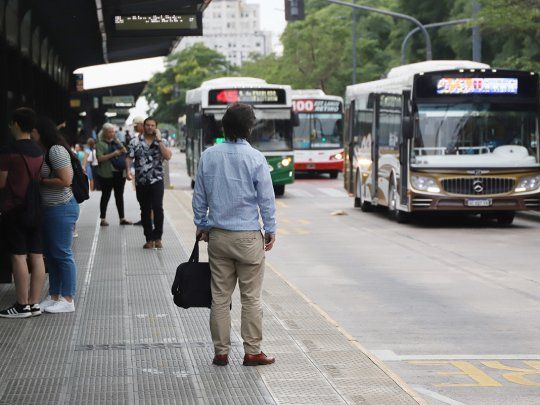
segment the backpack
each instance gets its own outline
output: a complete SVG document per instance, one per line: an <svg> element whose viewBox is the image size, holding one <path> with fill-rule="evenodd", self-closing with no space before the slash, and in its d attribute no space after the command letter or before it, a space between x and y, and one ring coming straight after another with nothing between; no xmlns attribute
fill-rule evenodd
<svg viewBox="0 0 540 405"><path fill-rule="evenodd" d="M78 204L80 204L90 198L89 185L88 178L83 169L81 163L78 158L71 153L68 149L64 147L68 152L70 156L71 164L73 172L73 175L71 187L73 194ZM50 162L50 156L49 158L50 148L46 156L46 162L52 173L52 166Z"/></svg>
<svg viewBox="0 0 540 405"><path fill-rule="evenodd" d="M20 216L20 220L23 225L28 228L32 228L41 222L41 204L40 183L39 179L32 175L27 161L23 154L20 155L24 162L29 178L29 183L27 187L26 193L21 205L19 206L17 211Z"/></svg>

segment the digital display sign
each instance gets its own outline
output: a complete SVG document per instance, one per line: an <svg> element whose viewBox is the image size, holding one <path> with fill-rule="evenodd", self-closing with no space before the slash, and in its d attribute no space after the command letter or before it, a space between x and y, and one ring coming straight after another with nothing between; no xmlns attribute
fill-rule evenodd
<svg viewBox="0 0 540 405"><path fill-rule="evenodd" d="M496 77L484 78L473 77L465 78L455 78L443 77L438 80L436 90L437 94L444 95L459 95L474 94L491 95L518 94L518 78L494 78Z"/></svg>
<svg viewBox="0 0 540 405"><path fill-rule="evenodd" d="M118 15L114 16L114 28L117 35L146 35L157 36L161 35L168 36L179 36L202 35L202 17L201 13L181 14L144 14Z"/></svg>
<svg viewBox="0 0 540 405"><path fill-rule="evenodd" d="M210 90L209 95L209 105L227 105L239 102L239 103L264 105L281 105L286 104L286 94L284 89L266 89L251 88L247 89L228 89Z"/></svg>
<svg viewBox="0 0 540 405"><path fill-rule="evenodd" d="M305 99L297 99L293 101L293 111L300 113L341 113L341 102L334 100L327 100Z"/></svg>

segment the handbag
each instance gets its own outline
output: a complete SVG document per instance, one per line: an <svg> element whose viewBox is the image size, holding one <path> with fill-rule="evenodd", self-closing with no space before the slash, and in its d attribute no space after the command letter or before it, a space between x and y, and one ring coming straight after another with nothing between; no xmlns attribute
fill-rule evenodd
<svg viewBox="0 0 540 405"><path fill-rule="evenodd" d="M122 171L126 169L126 160L127 154L124 153L119 156L114 157L111 159L111 163L114 168L120 171ZM110 144L110 148L111 152L113 152L117 150L122 150L123 146L116 143L117 142L113 142Z"/></svg>
<svg viewBox="0 0 540 405"><path fill-rule="evenodd" d="M191 255L188 262L183 263L178 266L173 284L171 290L174 302L177 306L186 309L192 307L203 307L210 308L212 300L211 287L211 273L209 263L203 263L199 262L199 240L197 239Z"/></svg>

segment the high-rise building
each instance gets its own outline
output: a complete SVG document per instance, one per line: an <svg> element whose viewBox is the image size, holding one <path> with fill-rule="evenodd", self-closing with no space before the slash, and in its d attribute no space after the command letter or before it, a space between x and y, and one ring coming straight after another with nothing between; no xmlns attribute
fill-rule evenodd
<svg viewBox="0 0 540 405"><path fill-rule="evenodd" d="M180 51L189 47L196 43L204 43L207 47L223 54L231 64L238 65L249 59L252 54L259 54L266 55L272 52L272 33L267 31L260 31L260 8L258 4L249 4L244 0L213 0L203 14L204 35L200 37L187 37L182 39L175 51Z"/></svg>

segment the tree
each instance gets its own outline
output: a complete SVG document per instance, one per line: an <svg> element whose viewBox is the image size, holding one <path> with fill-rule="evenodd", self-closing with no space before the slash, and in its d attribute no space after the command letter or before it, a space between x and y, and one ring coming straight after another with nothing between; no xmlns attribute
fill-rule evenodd
<svg viewBox="0 0 540 405"><path fill-rule="evenodd" d="M172 54L167 58L165 71L154 75L148 83L143 93L151 107L151 113L158 121L171 124L175 124L179 116L185 114L185 98L187 90L199 87L202 82L206 80L226 75L231 73L232 68L223 55L200 44L196 44L191 47L177 53Z"/></svg>

